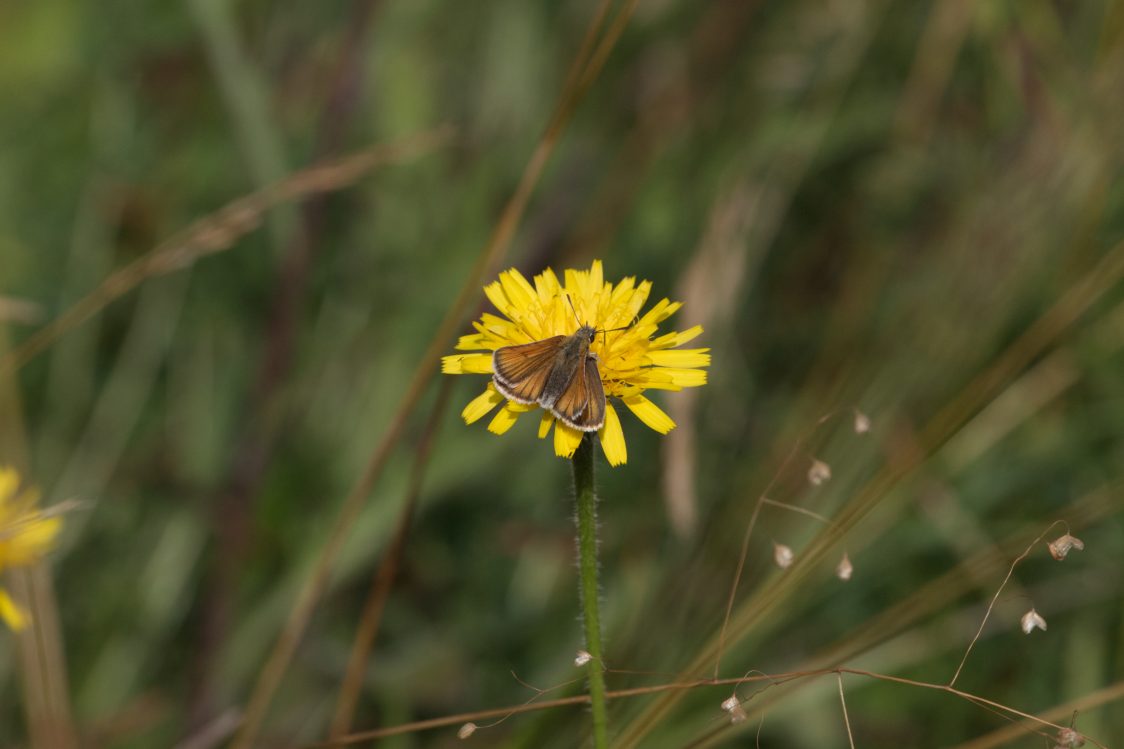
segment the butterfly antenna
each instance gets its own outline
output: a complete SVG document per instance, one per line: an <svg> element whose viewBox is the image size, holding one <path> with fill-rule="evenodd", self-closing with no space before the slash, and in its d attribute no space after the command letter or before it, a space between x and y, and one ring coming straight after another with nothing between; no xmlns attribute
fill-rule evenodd
<svg viewBox="0 0 1124 749"><path fill-rule="evenodd" d="M569 303L574 314L575 320L581 328L583 325L574 305L573 301L571 296L567 294L566 298Z"/></svg>

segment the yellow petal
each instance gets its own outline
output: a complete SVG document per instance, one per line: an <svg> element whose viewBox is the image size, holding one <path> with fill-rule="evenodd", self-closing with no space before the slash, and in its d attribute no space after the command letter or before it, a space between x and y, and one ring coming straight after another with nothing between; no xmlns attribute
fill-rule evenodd
<svg viewBox="0 0 1124 749"><path fill-rule="evenodd" d="M57 517L42 517L35 515L19 520L14 533L2 546L3 551L2 558L3 565L21 566L30 564L41 558L51 547L62 526L62 520Z"/></svg>
<svg viewBox="0 0 1124 749"><path fill-rule="evenodd" d="M2 504L13 496L18 488L19 484L19 474L13 469L9 467L0 467L0 504Z"/></svg>
<svg viewBox="0 0 1124 749"><path fill-rule="evenodd" d="M700 324L681 332L671 332L652 340L650 346L654 349L673 348L684 344L692 340L703 332L703 328Z"/></svg>
<svg viewBox="0 0 1124 749"><path fill-rule="evenodd" d="M675 422L655 404L642 395L637 394L623 398L622 400L628 408L650 428L662 434L670 432L675 426Z"/></svg>
<svg viewBox="0 0 1124 749"><path fill-rule="evenodd" d="M494 342L494 337L484 333L460 336L455 348L459 350L468 350L491 349L495 347Z"/></svg>
<svg viewBox="0 0 1124 749"><path fill-rule="evenodd" d="M555 425L554 436L554 446L555 454L561 457L568 458L572 456L579 445L583 437L583 432L572 428L560 422Z"/></svg>
<svg viewBox="0 0 1124 749"><path fill-rule="evenodd" d="M443 356L442 361L442 372L446 374L492 374L492 353L477 353L475 354L462 354Z"/></svg>
<svg viewBox="0 0 1124 749"><path fill-rule="evenodd" d="M606 406L605 422L600 432L600 439L603 450L608 461L611 466L618 466L627 462L627 449L624 435L618 415L610 402Z"/></svg>
<svg viewBox="0 0 1124 749"><path fill-rule="evenodd" d="M3 619L12 630L19 631L27 624L27 617L14 602L6 591L0 588L0 619Z"/></svg>
<svg viewBox="0 0 1124 749"><path fill-rule="evenodd" d="M592 261L590 273L590 290L600 290L604 284L603 263L599 258Z"/></svg>
<svg viewBox="0 0 1124 749"><path fill-rule="evenodd" d="M534 285L540 300L544 305L561 294L561 288L556 275L552 269L548 267L541 273L534 277Z"/></svg>
<svg viewBox="0 0 1124 749"><path fill-rule="evenodd" d="M495 307L499 311L506 316L513 319L511 306L500 282L496 280L484 287L485 294Z"/></svg>
<svg viewBox="0 0 1124 749"><path fill-rule="evenodd" d="M531 309L536 297L536 293L533 287L519 271L513 268L500 274L499 278L503 291L511 305L518 314L511 314L505 311L511 319L518 320L525 317L525 312Z"/></svg>
<svg viewBox="0 0 1124 749"><path fill-rule="evenodd" d="M650 293L652 285L650 281L645 280L640 283L624 305L624 315L622 315L622 325L632 321L639 313L643 306L646 302Z"/></svg>
<svg viewBox="0 0 1124 749"><path fill-rule="evenodd" d="M685 369L668 367L661 367L650 371L659 372L671 378L671 382L675 385L681 387L697 387L707 384L707 370L690 368Z"/></svg>
<svg viewBox="0 0 1124 749"><path fill-rule="evenodd" d="M466 424L472 424L480 419L505 400L503 396L495 390L490 383L485 391L470 402L464 409L461 414Z"/></svg>
<svg viewBox="0 0 1124 749"><path fill-rule="evenodd" d="M518 416L525 409L517 409L512 407L518 404L513 404L509 402L506 406L498 411L487 427L488 431L498 435L502 435L507 431L516 423Z"/></svg>
<svg viewBox="0 0 1124 749"><path fill-rule="evenodd" d="M543 412L538 430L538 439L544 439L549 434L550 428L554 422L554 418L551 412L544 409Z"/></svg>
<svg viewBox="0 0 1124 749"><path fill-rule="evenodd" d="M709 366L710 360L709 349L689 349L659 350L649 351L648 356L652 364L657 366L679 368L693 368Z"/></svg>
<svg viewBox="0 0 1124 749"><path fill-rule="evenodd" d="M667 367L651 367L632 377L631 381L645 388L672 390L679 390L685 387L697 387L706 384L707 380L706 370L700 369L683 369Z"/></svg>

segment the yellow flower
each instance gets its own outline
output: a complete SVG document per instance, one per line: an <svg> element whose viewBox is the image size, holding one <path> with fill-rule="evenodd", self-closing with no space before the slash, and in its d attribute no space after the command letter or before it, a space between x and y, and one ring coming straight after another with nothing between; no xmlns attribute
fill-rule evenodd
<svg viewBox="0 0 1124 749"><path fill-rule="evenodd" d="M0 467L0 571L8 567L26 566L34 563L50 550L61 527L61 518L49 516L37 509L38 492L32 488L20 488L20 476L12 468ZM19 630L27 623L27 616L14 602L5 590L0 589L0 616L12 629Z"/></svg>
<svg viewBox="0 0 1124 749"><path fill-rule="evenodd" d="M461 337L456 349L478 352L445 356L441 368L446 374L490 374L493 370L493 353L497 348L533 342L560 335L572 335L583 323L598 329L590 348L596 359L606 398L618 400L653 430L665 434L675 427L673 420L642 393L649 389L676 390L705 384L710 349L676 349L702 333L701 326L653 337L659 324L677 311L682 304L663 299L641 315L652 283L628 277L615 284L604 281L601 261L594 261L589 271L565 270L563 284L549 268L533 278L533 286L515 268L501 273L499 279L484 288L487 297L504 317L486 313L473 325L477 333ZM484 392L468 404L461 415L469 425L505 403L489 423L488 430L499 435L509 430L520 414L539 408L537 404L521 404L507 399L490 382ZM627 450L619 416L610 401L598 436L608 460L614 466L627 462ZM550 410L542 409L538 435L545 439L553 425L555 454L569 458L581 442L582 432L556 420Z"/></svg>

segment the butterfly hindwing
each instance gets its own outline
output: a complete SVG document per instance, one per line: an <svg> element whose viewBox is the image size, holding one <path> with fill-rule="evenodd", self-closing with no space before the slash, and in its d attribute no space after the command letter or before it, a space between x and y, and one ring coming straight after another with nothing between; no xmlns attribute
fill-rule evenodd
<svg viewBox="0 0 1124 749"><path fill-rule="evenodd" d="M604 425L606 402L604 391L597 364L597 360L591 356L586 361L585 366L586 372L585 379L588 396L588 405L576 422L574 426L583 431L597 431Z"/></svg>
<svg viewBox="0 0 1124 749"><path fill-rule="evenodd" d="M605 402L604 393L595 357L588 356L583 366L576 368L570 382L551 409L552 413L561 421L571 427L583 431L597 431L604 424Z"/></svg>

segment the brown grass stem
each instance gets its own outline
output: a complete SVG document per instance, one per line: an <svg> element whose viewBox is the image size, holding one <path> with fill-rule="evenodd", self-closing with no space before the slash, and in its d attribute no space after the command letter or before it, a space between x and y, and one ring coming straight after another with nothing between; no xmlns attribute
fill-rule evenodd
<svg viewBox="0 0 1124 749"><path fill-rule="evenodd" d="M397 573L406 544L432 451L432 445L446 411L451 396L453 380L447 377L442 383L438 396L417 445L405 502L399 514L393 539L376 573L355 634L330 727L330 736L334 738L345 734L350 730L365 675L370 667L370 652L379 631L385 606L397 577Z"/></svg>
<svg viewBox="0 0 1124 749"><path fill-rule="evenodd" d="M678 681L606 692L607 699L623 699L665 692L681 692L702 688L722 686L737 686L745 683L766 681L777 682L846 674L918 688L942 692L1007 716L1029 721L1040 729L1060 730L1065 726L984 697L946 685L916 680L854 668L839 667L774 674L762 674L733 678ZM576 695L568 697L451 715L360 732L322 742L306 745L304 749L326 749L357 744L387 737L452 726L486 719L570 706L589 704L589 695ZM1124 697L1124 687L1118 684L1108 691L1101 704ZM1108 749L1100 742L1086 735L1086 739L1092 746Z"/></svg>
<svg viewBox="0 0 1124 749"><path fill-rule="evenodd" d="M1011 564L1004 579L993 596L974 636L969 643L963 656L953 676L948 685L950 687L954 686L973 648L980 637L996 603L1003 590L1010 580L1017 565L1029 555L1035 546L1039 544L1051 530L1060 524L1065 525L1061 520L1054 522L1033 541L1025 549Z"/></svg>
<svg viewBox="0 0 1124 749"><path fill-rule="evenodd" d="M555 113L527 163L517 187L505 206L488 242L479 255L456 299L450 307L414 373L409 387L385 434L373 451L362 475L344 500L330 533L259 675L248 702L244 724L232 745L233 749L248 749L256 739L272 699L306 629L316 605L327 583L330 572L347 536L399 438L408 418L437 370L437 364L462 321L464 314L486 277L507 250L534 188L538 183L565 127L588 85L582 86L578 85L561 93ZM587 32L587 38L600 36L600 12ZM586 69L590 63L576 58L573 64L576 69Z"/></svg>
<svg viewBox="0 0 1124 749"><path fill-rule="evenodd" d="M848 738L850 749L855 749L855 745L846 704L841 673L836 673L841 706Z"/></svg>
<svg viewBox="0 0 1124 749"><path fill-rule="evenodd" d="M242 237L259 227L266 212L273 207L314 195L345 189L378 167L411 159L426 153L448 142L452 134L451 128L442 127L409 136L396 142L378 145L350 155L315 165L271 185L232 201L222 208L196 221L140 257L114 271L90 292L16 346L0 356L0 374L17 371L68 333L150 278L183 270L203 257L228 250Z"/></svg>

